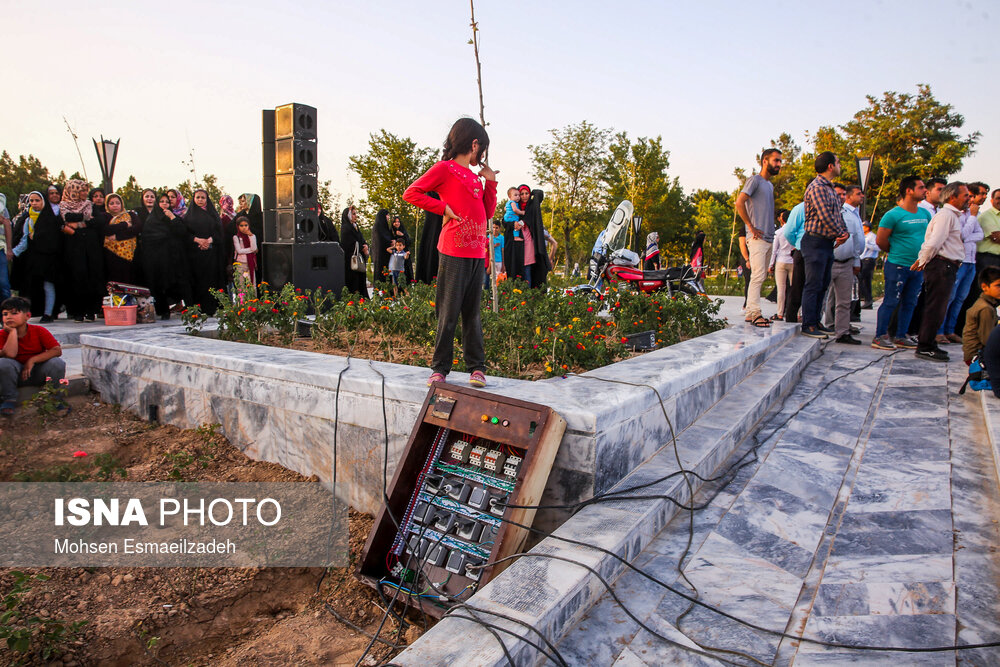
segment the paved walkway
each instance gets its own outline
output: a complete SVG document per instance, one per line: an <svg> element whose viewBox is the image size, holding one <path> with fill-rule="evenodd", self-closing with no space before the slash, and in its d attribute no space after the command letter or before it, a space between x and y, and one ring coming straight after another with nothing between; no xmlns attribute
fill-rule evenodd
<svg viewBox="0 0 1000 667"><path fill-rule="evenodd" d="M696 594L701 601L767 629L842 644L879 646L932 647L1000 641L1000 490L979 394L956 394L967 372L960 358L946 365L917 359L910 350L891 355L868 348L829 344L782 406L758 432L757 462L743 468L726 486L710 485L699 494L708 507L691 517L683 512L633 562L672 586ZM618 596L652 630L692 649L715 647L707 652L738 664L918 664L923 665L1000 664L1000 648L963 652L887 653L828 647L786 639L754 629L685 600L631 571L613 585ZM570 664L658 665L719 663L666 642L643 630L606 595L558 647Z"/></svg>

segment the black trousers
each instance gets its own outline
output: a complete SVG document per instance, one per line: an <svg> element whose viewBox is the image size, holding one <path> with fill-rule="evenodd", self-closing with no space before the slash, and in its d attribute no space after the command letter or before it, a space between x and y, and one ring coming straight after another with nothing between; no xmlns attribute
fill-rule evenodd
<svg viewBox="0 0 1000 667"><path fill-rule="evenodd" d="M446 375L451 371L453 363L455 330L460 316L462 320L463 340L463 356L467 372L486 370L481 318L481 305L485 264L484 258L461 258L446 255L442 253L439 258L435 307L438 321L432 365L433 371Z"/></svg>
<svg viewBox="0 0 1000 667"><path fill-rule="evenodd" d="M930 351L936 349L937 345L935 341L937 333L944 321L947 311L958 268L958 264L953 263L940 257L935 257L928 262L924 268L924 280L923 284L924 308L918 332L918 351Z"/></svg>
<svg viewBox="0 0 1000 667"><path fill-rule="evenodd" d="M993 330L988 338L982 353L982 361L993 388L994 393L996 397L1000 398L1000 325Z"/></svg>
<svg viewBox="0 0 1000 667"><path fill-rule="evenodd" d="M794 264L791 283L789 287L786 291L784 313L786 322L797 322L799 313L801 306L805 277L804 275L805 271L803 258L801 252L796 249L792 249L793 266Z"/></svg>
<svg viewBox="0 0 1000 667"><path fill-rule="evenodd" d="M873 301L872 288L872 282L877 260L874 258L861 259L861 270L859 276L859 296L863 306L867 306L871 305Z"/></svg>

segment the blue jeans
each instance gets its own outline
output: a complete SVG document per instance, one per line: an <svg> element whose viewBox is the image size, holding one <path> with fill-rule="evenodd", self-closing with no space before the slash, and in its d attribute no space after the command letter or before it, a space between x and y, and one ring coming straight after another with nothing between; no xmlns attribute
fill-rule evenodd
<svg viewBox="0 0 1000 667"><path fill-rule="evenodd" d="M5 251L0 251L0 301L7 299L11 296L11 288L9 278L8 263Z"/></svg>
<svg viewBox="0 0 1000 667"><path fill-rule="evenodd" d="M819 323L823 299L830 284L833 261L833 240L807 233L801 239L801 253L803 258L805 279L802 298L802 328L816 327Z"/></svg>
<svg viewBox="0 0 1000 667"><path fill-rule="evenodd" d="M887 334L890 320L895 309L899 306L896 331L898 336L903 337L908 330L923 282L923 273L912 271L908 267L899 265L886 261L884 266L885 286L885 293L883 301L878 310L875 336L879 337Z"/></svg>
<svg viewBox="0 0 1000 667"><path fill-rule="evenodd" d="M972 262L963 262L957 272L954 286L951 293L947 313L943 324L939 329L938 334L954 334L959 313L965 300L968 295L976 275L976 264Z"/></svg>

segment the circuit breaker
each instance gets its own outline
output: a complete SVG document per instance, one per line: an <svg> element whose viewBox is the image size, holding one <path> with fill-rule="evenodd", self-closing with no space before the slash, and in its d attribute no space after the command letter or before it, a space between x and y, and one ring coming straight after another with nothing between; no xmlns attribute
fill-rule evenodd
<svg viewBox="0 0 1000 667"><path fill-rule="evenodd" d="M429 392L388 491L388 501L377 517L357 572L366 583L382 589L383 593L440 618L454 602L466 599L510 563L491 564L522 549L529 532L513 524L530 525L538 504L565 429L565 421L548 407L462 387L437 384Z"/></svg>

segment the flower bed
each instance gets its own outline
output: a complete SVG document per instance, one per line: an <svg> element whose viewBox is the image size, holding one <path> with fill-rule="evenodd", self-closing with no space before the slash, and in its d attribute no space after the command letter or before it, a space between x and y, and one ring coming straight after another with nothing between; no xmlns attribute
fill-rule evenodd
<svg viewBox="0 0 1000 667"><path fill-rule="evenodd" d="M626 335L653 329L659 347L722 329L726 322L717 316L722 302L684 295L648 294L611 290L601 302L552 290L528 289L522 282L512 281L501 284L498 313L490 310L491 298L484 294L483 327L487 360L492 374L515 378L532 379L594 369L634 355L624 345ZM407 295L396 298L380 291L371 299L361 299L345 292L337 300L332 293L302 291L289 284L276 291L265 283L256 288L245 286L232 296L218 291L218 336L225 340L282 345L429 367L436 329L435 285L411 284ZM308 312L315 313L309 344L296 341L297 322ZM198 331L207 319L196 306L182 313L188 331ZM455 370L465 370L460 351L462 325L458 325Z"/></svg>

